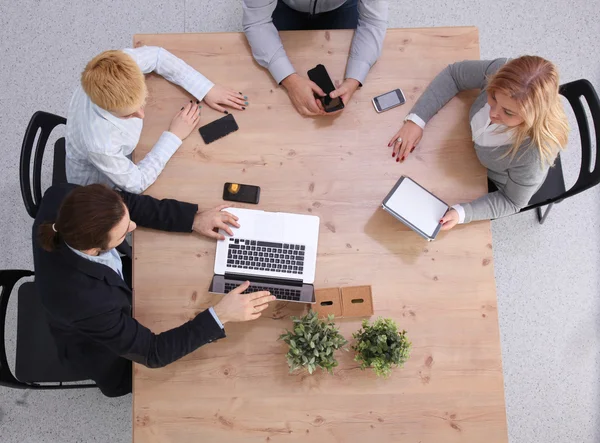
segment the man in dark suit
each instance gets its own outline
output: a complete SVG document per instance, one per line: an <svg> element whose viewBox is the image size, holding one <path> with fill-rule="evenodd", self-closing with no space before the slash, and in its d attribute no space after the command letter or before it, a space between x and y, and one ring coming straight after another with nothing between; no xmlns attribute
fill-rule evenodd
<svg viewBox="0 0 600 443"><path fill-rule="evenodd" d="M197 232L212 238L223 239L214 229L219 227L232 235L231 226L238 227L237 218L220 207L200 213L197 205L167 199L159 201L151 197L115 191L98 184L81 187L70 183L51 187L45 194L33 226L32 238L37 289L47 313L50 326L56 341L61 360L84 376L94 380L105 395L113 397L131 393L131 361L155 368L165 366L210 342L225 337L224 323L257 319L273 298L268 292L242 294L248 287L248 281L228 294L216 305L202 312L185 324L157 335L131 317L131 281L128 269L131 257L122 259L117 249L130 255L131 249L125 241L125 236L139 226L173 232Z"/></svg>

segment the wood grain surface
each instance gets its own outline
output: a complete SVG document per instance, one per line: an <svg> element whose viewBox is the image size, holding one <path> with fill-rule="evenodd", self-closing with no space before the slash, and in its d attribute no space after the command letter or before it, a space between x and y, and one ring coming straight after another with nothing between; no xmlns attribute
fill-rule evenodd
<svg viewBox="0 0 600 443"><path fill-rule="evenodd" d="M217 83L237 89L249 97L247 111L234 112L240 131L206 146L196 131L187 139L146 194L196 202L204 209L220 204L224 181L259 185L262 189L259 209L318 215L321 221L316 279L316 288L372 285L375 316L392 317L413 342L412 356L403 369L397 369L389 379L379 379L370 371L361 371L350 352L339 351L336 374L288 374L285 345L276 339L291 323L289 315L300 315L306 307L282 302L273 304L257 322L226 325L227 338L206 346L163 369L151 369L134 365L134 441L139 443L192 442L412 442L416 443L507 442L507 437L490 222L462 225L428 243L379 208L382 200L401 174L408 175L450 204L468 201L486 193L486 172L476 158L470 136L467 111L475 96L471 92L459 94L430 121L421 144L404 163L395 163L387 144L420 94L438 72L454 61L479 58L478 30L473 27L388 30L381 58L343 112L335 117L303 118L294 111L286 94L254 60L242 33L137 35L134 44L163 46ZM138 229L134 236L134 317L157 333L179 325L220 299L206 292L213 273L215 242L194 235L174 234ZM335 82L342 81L352 35L351 31L282 32L284 46L297 71L302 74L319 63L324 63ZM142 137L134 155L137 162L146 154L190 95L155 74L146 78L150 92ZM408 104L377 115L370 99L398 87L404 89ZM352 342L351 334L360 327L360 319L339 319L340 331ZM204 105L201 125L223 116Z"/></svg>

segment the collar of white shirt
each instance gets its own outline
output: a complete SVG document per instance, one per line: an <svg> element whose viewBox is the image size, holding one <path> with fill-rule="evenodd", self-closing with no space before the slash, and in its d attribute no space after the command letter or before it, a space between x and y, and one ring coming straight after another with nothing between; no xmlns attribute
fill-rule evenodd
<svg viewBox="0 0 600 443"><path fill-rule="evenodd" d="M73 248L69 244L65 243L69 249L79 256L87 260L104 265L110 268L115 272L123 279L122 266L122 261L119 254L116 249L112 249L108 251L102 253L96 256L92 256Z"/></svg>
<svg viewBox="0 0 600 443"><path fill-rule="evenodd" d="M490 106L486 103L473 117L470 122L472 133L472 138L473 142L481 146L488 147L496 147L511 144L512 140L512 131L504 125L492 124L489 116L490 110Z"/></svg>
<svg viewBox="0 0 600 443"><path fill-rule="evenodd" d="M120 130L126 133L132 132L132 125L136 127L141 119L137 118L133 118L123 119L115 116L108 111L100 107L95 104L90 100L92 108L98 115L111 123Z"/></svg>

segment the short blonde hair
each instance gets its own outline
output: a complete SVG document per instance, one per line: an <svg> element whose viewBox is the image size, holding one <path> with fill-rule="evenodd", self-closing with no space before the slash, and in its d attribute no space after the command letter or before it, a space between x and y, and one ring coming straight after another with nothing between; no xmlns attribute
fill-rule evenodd
<svg viewBox="0 0 600 443"><path fill-rule="evenodd" d="M116 50L109 50L98 55L89 62L83 72L81 78L82 87L93 103L102 108L109 111L121 111L129 109L136 110L145 103L147 92L143 73L132 57L122 51Z"/></svg>
<svg viewBox="0 0 600 443"><path fill-rule="evenodd" d="M529 138L528 146L535 146L538 150L543 164L552 165L560 150L565 148L568 140L569 128L568 120L564 112L559 93L559 75L556 66L549 61L537 56L523 56L510 61L500 68L489 80L487 88L488 93L501 92L515 100L518 106L518 113L524 120L522 124L518 125L515 129L513 140L514 144L507 154L514 157L523 142Z"/></svg>

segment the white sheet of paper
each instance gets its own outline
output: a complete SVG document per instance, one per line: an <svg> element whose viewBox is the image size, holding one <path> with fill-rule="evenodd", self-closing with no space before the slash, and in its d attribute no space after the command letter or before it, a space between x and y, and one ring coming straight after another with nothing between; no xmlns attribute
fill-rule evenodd
<svg viewBox="0 0 600 443"><path fill-rule="evenodd" d="M432 236L439 223L440 219L444 216L448 208L444 203L422 188L409 178L405 178L398 187L386 203L387 207L429 236Z"/></svg>

